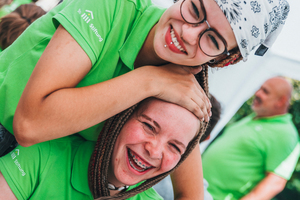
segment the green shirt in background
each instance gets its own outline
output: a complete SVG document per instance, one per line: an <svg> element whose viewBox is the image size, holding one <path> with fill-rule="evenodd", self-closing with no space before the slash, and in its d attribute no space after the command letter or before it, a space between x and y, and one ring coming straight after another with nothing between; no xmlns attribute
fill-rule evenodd
<svg viewBox="0 0 300 200"><path fill-rule="evenodd" d="M75 135L41 143L28 147L23 147L19 146L10 153L5 156L0 158L0 170L18 200L31 200L50 199L61 200L65 199L80 200L92 200L93 198L88 185L88 166L91 155L94 149L95 142L88 141L77 135ZM130 200L162 200L162 197L159 196L153 188L151 188L129 199ZM129 190L135 187L140 184L130 187Z"/></svg>
<svg viewBox="0 0 300 200"><path fill-rule="evenodd" d="M80 87L91 85L111 79L134 69L134 61L146 38L149 32L165 10L152 5L151 0L87 0L83 1L79 0L64 0L63 2L51 10L46 14L31 24L17 40L0 54L0 122L9 132L13 133L12 122L16 107L26 84L38 60L46 47L59 24L60 24L69 32L88 55L92 63L92 68L77 86ZM79 133L86 139L96 141L104 123L101 123Z"/></svg>
<svg viewBox="0 0 300 200"><path fill-rule="evenodd" d="M7 5L4 5L4 6L0 8L0 17L2 17L12 12L13 11L19 6L23 4L28 4L33 2L30 0L14 0L11 4Z"/></svg>
<svg viewBox="0 0 300 200"><path fill-rule="evenodd" d="M299 156L299 140L297 131L292 121L292 116L288 114L268 118L254 119L255 115L253 114L226 128L222 135L213 142L205 151L202 156L203 162L203 170L204 178L209 182L208 191L216 200L231 200L239 199L250 192L265 176L267 172L271 172L288 180L293 172Z"/></svg>

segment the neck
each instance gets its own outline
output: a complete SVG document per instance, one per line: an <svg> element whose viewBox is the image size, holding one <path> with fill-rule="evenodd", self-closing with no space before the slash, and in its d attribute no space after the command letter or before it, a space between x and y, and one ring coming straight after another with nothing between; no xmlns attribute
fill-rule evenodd
<svg viewBox="0 0 300 200"><path fill-rule="evenodd" d="M113 196L119 193L120 193L120 191L114 190L109 190L110 194L110 196Z"/></svg>
<svg viewBox="0 0 300 200"><path fill-rule="evenodd" d="M117 194L124 189L126 189L129 187L124 184L118 181L114 174L112 167L112 164L110 163L108 171L108 175L107 177L108 183L107 188L109 189L110 193L111 196Z"/></svg>
<svg viewBox="0 0 300 200"><path fill-rule="evenodd" d="M154 25L150 31L142 47L137 56L135 61L134 66L136 68L147 65L152 65L157 66L161 65L169 63L168 62L162 59L155 53L154 46L154 38L156 27L156 25Z"/></svg>
<svg viewBox="0 0 300 200"><path fill-rule="evenodd" d="M266 118L273 117L286 114L288 112L275 112L277 113L273 113L268 115L260 115L256 113L256 117L255 115L254 119Z"/></svg>

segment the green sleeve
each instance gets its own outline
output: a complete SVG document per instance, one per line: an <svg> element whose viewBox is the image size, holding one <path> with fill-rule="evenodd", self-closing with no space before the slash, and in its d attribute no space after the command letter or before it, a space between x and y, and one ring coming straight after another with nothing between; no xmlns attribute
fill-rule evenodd
<svg viewBox="0 0 300 200"><path fill-rule="evenodd" d="M39 182L39 175L43 170L47 163L50 148L49 147L49 142L39 144L28 147L17 146L13 151L6 155L0 158L0 170L8 184L18 200L25 200L29 199L31 195L34 191L36 187ZM43 148L40 147L43 146Z"/></svg>
<svg viewBox="0 0 300 200"><path fill-rule="evenodd" d="M66 29L79 44L88 55L93 66L98 59L104 45L106 36L109 34L113 20L115 14L117 1L115 0L92 0L78 1L73 0L64 2L60 6L65 6L59 13L55 15L53 20L56 27L60 24Z"/></svg>
<svg viewBox="0 0 300 200"><path fill-rule="evenodd" d="M275 129L270 129L269 137L265 139L267 140L265 142L266 148L265 152L266 158L266 171L272 172L286 179L289 179L289 175L282 175L285 174L290 174L292 173L294 169L290 169L288 173L284 172L280 172L279 168L277 168L281 165L286 165L283 163L287 162L291 162L292 160L299 159L294 156L296 154L292 152L294 152L298 142L297 132L288 126L281 127L277 126L273 128Z"/></svg>

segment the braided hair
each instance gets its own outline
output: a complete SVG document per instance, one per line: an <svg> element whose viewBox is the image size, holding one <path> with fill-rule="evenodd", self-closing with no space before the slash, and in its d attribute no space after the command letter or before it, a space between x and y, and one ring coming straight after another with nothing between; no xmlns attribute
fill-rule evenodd
<svg viewBox="0 0 300 200"><path fill-rule="evenodd" d="M126 199L131 197L148 189L160 181L167 176L183 162L199 142L201 137L205 131L207 124L206 122L201 122L200 132L197 134L189 144L185 152L182 156L178 164L171 170L167 172L146 180L139 186L128 191L123 191L111 197L108 187L108 170L115 142L123 126L127 120L133 113L137 107L137 105L135 105L130 108L114 116L107 120L99 136L93 153L90 160L88 172L89 187L95 199L99 200L116 199ZM208 96L207 71L207 67L204 67L202 71L195 76L199 83Z"/></svg>
<svg viewBox="0 0 300 200"><path fill-rule="evenodd" d="M235 48L229 51L230 55L226 56L228 55L220 56L219 58L213 59L215 61L207 63L206 63L201 66L217 67L222 68L226 66L236 64L242 60L243 58L238 48Z"/></svg>

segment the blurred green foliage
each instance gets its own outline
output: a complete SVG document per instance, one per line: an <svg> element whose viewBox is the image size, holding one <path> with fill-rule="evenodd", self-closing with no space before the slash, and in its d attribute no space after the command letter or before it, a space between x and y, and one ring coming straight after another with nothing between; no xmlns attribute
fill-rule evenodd
<svg viewBox="0 0 300 200"><path fill-rule="evenodd" d="M300 159L299 159L294 172L291 178L287 183L285 189L272 200L300 200ZM293 121L298 131L298 132L300 136L300 81L289 79L293 85L294 88L291 99L291 105L289 109L289 114L290 112L293 116ZM242 105L241 107L232 118L228 123L227 126L232 123L239 120L244 117L252 113L251 105L254 98L254 96L253 96Z"/></svg>

